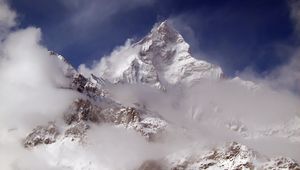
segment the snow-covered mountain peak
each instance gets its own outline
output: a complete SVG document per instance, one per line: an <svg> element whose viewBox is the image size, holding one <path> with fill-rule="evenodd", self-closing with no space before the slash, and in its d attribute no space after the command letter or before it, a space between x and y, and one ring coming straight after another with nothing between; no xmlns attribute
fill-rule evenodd
<svg viewBox="0 0 300 170"><path fill-rule="evenodd" d="M101 68L99 73L94 73L115 83L138 83L147 84L161 89L170 84L189 84L194 81L202 79L210 79L217 80L222 78L223 74L222 69L218 66L196 58L191 55L190 46L178 32L166 21L165 21L153 27L150 33L141 40L127 47L123 48L119 52L114 52L108 57L101 61L99 65ZM118 58L116 61L116 54Z"/></svg>
<svg viewBox="0 0 300 170"><path fill-rule="evenodd" d="M160 39L161 41L170 42L175 42L179 40L183 41L183 39L182 37L170 23L169 24L167 20L162 22L158 25L153 27L150 34L148 36L152 38L154 40Z"/></svg>

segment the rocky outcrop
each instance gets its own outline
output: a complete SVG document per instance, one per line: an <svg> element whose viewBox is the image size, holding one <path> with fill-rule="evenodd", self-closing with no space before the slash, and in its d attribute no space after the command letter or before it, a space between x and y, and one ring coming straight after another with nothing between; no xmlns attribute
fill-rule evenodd
<svg viewBox="0 0 300 170"><path fill-rule="evenodd" d="M70 87L73 89L78 91L78 92L86 94L87 96L92 98L97 99L97 97L101 97L100 98L105 96L108 94L108 90L104 87L106 82L107 81L103 80L101 85L100 82L99 84L100 78L96 77L93 75L89 78L84 77L83 75L79 73L75 73L73 76L72 81ZM107 83L109 83L108 81Z"/></svg>
<svg viewBox="0 0 300 170"><path fill-rule="evenodd" d="M100 118L98 114L99 113L101 112L101 108L96 105L93 105L90 100L78 99L75 101L74 101L70 108L64 115L64 119L65 123L69 125L75 122L76 123L78 123L82 121L90 121L96 123L100 123Z"/></svg>
<svg viewBox="0 0 300 170"><path fill-rule="evenodd" d="M65 137L70 137L72 140L77 139L81 140L81 141L85 139L87 130L91 127L85 122L78 122L74 124L73 124L67 129L66 130L64 133Z"/></svg>
<svg viewBox="0 0 300 170"><path fill-rule="evenodd" d="M165 121L158 117L154 117L145 111L139 110L133 107L125 107L117 103L110 101L103 101L97 104L88 99L76 99L64 115L64 121L66 125L65 131L63 132L64 136L63 137L82 140L86 137L86 133L90 128L90 123L99 124L105 123L111 124L115 126L122 127L135 130L138 132L148 140L153 141L159 139L159 135L164 131L167 125ZM58 130L53 122L47 126L39 126L36 128L26 137L24 145L27 147L33 147L39 144L50 144L55 142L57 137L59 134Z"/></svg>
<svg viewBox="0 0 300 170"><path fill-rule="evenodd" d="M102 103L94 104L90 100L77 99L71 106L68 112L65 113L64 119L67 125L77 124L81 122L89 122L98 124L105 123L109 123L118 126L135 130L148 139L153 140L166 128L167 124L165 121L158 117L155 117L146 111L144 110L139 110L133 107L125 107L117 103L111 103L112 101L108 104L103 101Z"/></svg>
<svg viewBox="0 0 300 170"><path fill-rule="evenodd" d="M237 170L241 169L246 170L246 169L250 170L255 169L255 164L253 163L257 161L257 156L255 152L245 146L235 142L229 144L222 147L218 147L214 149L203 154L197 155L198 154L191 155L187 155L183 157L182 156L174 159L172 156L168 158L168 162L170 162L170 170L182 170L205 169L226 169Z"/></svg>
<svg viewBox="0 0 300 170"><path fill-rule="evenodd" d="M202 154L190 154L193 152L188 152L185 154L174 154L167 157L167 162L169 162L169 167L166 169L177 170L184 170L207 169L217 169L240 170L256 170L260 169L265 170L299 170L300 167L298 163L293 160L289 158L283 157L274 158L270 159L265 156L260 155L258 152L254 151L246 146L236 142L233 142L229 144L222 147L218 147L207 152Z"/></svg>
<svg viewBox="0 0 300 170"><path fill-rule="evenodd" d="M300 165L292 159L283 157L278 157L273 159L272 159L269 161L263 164L261 168L265 170L283 170L281 169L290 170L300 170Z"/></svg>
<svg viewBox="0 0 300 170"><path fill-rule="evenodd" d="M40 144L50 144L55 142L59 133L58 129L54 123L50 123L46 126L38 126L25 138L24 142L24 146L27 147L32 147L36 146Z"/></svg>

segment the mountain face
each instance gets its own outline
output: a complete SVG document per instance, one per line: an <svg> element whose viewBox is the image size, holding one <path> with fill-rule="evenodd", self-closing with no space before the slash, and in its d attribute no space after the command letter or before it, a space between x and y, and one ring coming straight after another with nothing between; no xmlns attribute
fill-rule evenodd
<svg viewBox="0 0 300 170"><path fill-rule="evenodd" d="M90 143L86 135L100 126L107 125L137 133L150 145L158 145L163 143L174 142L167 138L177 133L182 133L184 138L189 138L190 134L185 126L180 126L164 117L159 110L151 110L141 103L136 103L131 107L111 97L111 86L124 83L133 84L146 84L159 89L164 89L168 86L174 86L180 84L190 86L194 83L201 80L212 80L221 81L225 78L220 67L192 57L188 45L180 34L165 21L154 27L148 35L140 41L118 52L117 56L123 56L119 62L108 58L104 61L106 66L98 73L92 74L87 77L77 71L60 55L50 51L52 56L58 58L63 69L65 77L70 80L70 84L64 88L77 91L81 96L70 105L61 118L63 123L58 123L54 120L45 125L40 125L33 129L24 139L24 147L33 150L42 146L48 152L52 154L51 161L55 166L67 169L86 170L110 169L95 163L95 159L77 156L75 161L67 157L58 157L61 150L81 148L87 148L94 143ZM295 160L285 157L270 158L243 144L232 141L205 150L192 146L184 146L177 150L173 149L166 154L141 161L132 169L143 170L185 170L208 169L226 169L230 170L245 169L286 169L299 170L300 166ZM295 121L292 128L288 125L267 131L268 135L277 135L297 139L300 129ZM240 121L225 122L225 127L243 136L249 137L247 129ZM252 82L243 80L237 77L229 81L240 84L254 93L261 87ZM218 109L210 108L214 112L218 112ZM196 141L193 145L197 145L202 141ZM106 137L100 135L101 139Z"/></svg>
<svg viewBox="0 0 300 170"><path fill-rule="evenodd" d="M115 83L117 82L126 83L141 83L148 84L155 87L162 88L168 84L174 85L175 84L190 84L195 81L203 79L210 79L217 80L223 78L223 73L221 68L202 60L199 60L191 56L189 44L185 42L185 41L181 35L165 21L154 27L148 35L137 43L133 44L118 55L123 57L119 59L124 61L125 64L118 68L113 70L110 66L103 70L99 74L100 76L109 80ZM113 64L111 61L107 61L107 65L109 66Z"/></svg>

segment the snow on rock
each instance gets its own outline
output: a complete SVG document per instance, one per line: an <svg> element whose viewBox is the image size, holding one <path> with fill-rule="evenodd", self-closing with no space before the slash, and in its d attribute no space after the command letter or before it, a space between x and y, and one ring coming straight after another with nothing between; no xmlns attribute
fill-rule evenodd
<svg viewBox="0 0 300 170"><path fill-rule="evenodd" d="M87 130L91 128L90 127L86 122L81 121L81 122L76 123L69 126L65 131L64 136L68 138L71 138L73 142L76 138L77 139L80 141L84 141L85 139Z"/></svg>
<svg viewBox="0 0 300 170"><path fill-rule="evenodd" d="M271 170L300 170L300 168L299 164L294 161L293 159L282 157L276 157L278 158L274 158L267 162L262 165L262 169Z"/></svg>
<svg viewBox="0 0 300 170"><path fill-rule="evenodd" d="M208 79L219 80L224 76L221 68L202 60L199 60L191 56L190 52L190 48L181 35L165 21L159 25L154 27L150 33L140 41L125 48L117 53L102 61L104 65L110 66L113 65L119 65L120 60L124 60L122 67L119 66L117 70L112 67L107 67L99 72L100 76L110 80L114 83L140 83L149 84L152 86L162 89L167 84L177 84L181 83L185 84L202 79ZM120 56L118 61L114 60L115 56L114 55Z"/></svg>
<svg viewBox="0 0 300 170"><path fill-rule="evenodd" d="M230 170L237 169L253 169L257 160L257 156L255 152L245 146L235 142L233 142L223 147L219 147L200 155L195 154L191 154L184 157L181 156L177 158L178 160L176 162L176 155L173 155L172 160L168 160L170 163L170 169L177 170L183 170L206 169L226 169Z"/></svg>
<svg viewBox="0 0 300 170"><path fill-rule="evenodd" d="M187 149L176 152L167 156L163 159L157 160L147 160L140 166L139 170L152 170L154 167L158 169L175 170L200 170L204 169L211 170L272 170L299 170L299 164L293 160L289 158L283 157L274 158L270 159L247 147L246 146L236 142L232 142L222 146L217 147L211 149L207 151L200 151L192 149Z"/></svg>
<svg viewBox="0 0 300 170"><path fill-rule="evenodd" d="M166 121L165 121L158 117L153 117L153 114L148 113L142 110L138 110L132 107L126 107L112 101L106 101L104 100L96 104L91 101L87 99L77 99L73 103L64 115L64 120L65 124L63 136L67 138L78 139L83 142L87 132L90 128L90 124L110 124L117 127L121 127L135 130L138 132L148 140L154 141L159 134L163 131L167 125ZM49 126L39 126L32 131L25 139L24 145L27 147L33 147L39 144L48 144L56 142L56 137L60 134L54 124L50 124Z"/></svg>
<svg viewBox="0 0 300 170"><path fill-rule="evenodd" d="M57 57L59 60L59 64L61 67L65 76L71 78L69 77L73 77L73 75L77 73L77 72L69 62L62 56L52 51L49 51L50 55L54 57Z"/></svg>
<svg viewBox="0 0 300 170"><path fill-rule="evenodd" d="M58 129L55 124L51 122L46 126L38 126L25 138L24 142L24 146L27 147L32 147L36 146L40 144L50 144L56 142L57 136L58 138L59 133Z"/></svg>
<svg viewBox="0 0 300 170"><path fill-rule="evenodd" d="M155 117L148 117L140 121L138 125L136 126L136 130L143 134L142 135L147 137L150 141L154 141L157 140L158 137L160 137L161 133L165 130L167 126L167 122L159 118Z"/></svg>

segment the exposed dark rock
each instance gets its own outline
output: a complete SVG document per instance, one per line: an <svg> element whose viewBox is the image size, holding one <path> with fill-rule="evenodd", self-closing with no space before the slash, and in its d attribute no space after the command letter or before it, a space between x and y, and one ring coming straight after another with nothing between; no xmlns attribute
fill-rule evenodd
<svg viewBox="0 0 300 170"><path fill-rule="evenodd" d="M64 119L66 123L67 124L69 125L75 122L86 121L90 121L95 123L99 123L100 121L99 116L98 116L101 111L101 108L97 106L92 104L89 100L80 99L76 99L78 100L74 101L69 110L64 115Z"/></svg>
<svg viewBox="0 0 300 170"><path fill-rule="evenodd" d="M24 146L27 147L33 147L40 144L50 144L55 142L57 137L59 134L59 132L55 124L54 123L50 123L46 126L38 126L25 138L24 142Z"/></svg>
<svg viewBox="0 0 300 170"><path fill-rule="evenodd" d="M127 125L131 123L138 122L140 121L140 115L139 113L135 108L131 107L127 107L120 109L120 110L117 114L117 121L116 119L115 123L120 124L122 124Z"/></svg>
<svg viewBox="0 0 300 170"><path fill-rule="evenodd" d="M88 78L87 80L83 75L79 74L75 74L72 81L71 86L72 88L77 90L77 91L82 93L84 91L86 83L88 82Z"/></svg>
<svg viewBox="0 0 300 170"><path fill-rule="evenodd" d="M161 162L153 160L148 160L144 162L138 169L139 170L163 170L163 167Z"/></svg>
<svg viewBox="0 0 300 170"><path fill-rule="evenodd" d="M83 139L85 137L86 133L86 132L90 127L89 125L84 122L81 122L71 125L71 127L65 131L65 135L66 137L70 137L74 139L74 138Z"/></svg>
<svg viewBox="0 0 300 170"><path fill-rule="evenodd" d="M299 165L295 160L288 158L283 157L280 157L272 159L270 161L265 163L262 167L262 169L267 170L278 170L282 169L291 170L300 170L300 166Z"/></svg>

